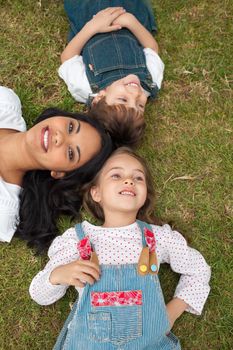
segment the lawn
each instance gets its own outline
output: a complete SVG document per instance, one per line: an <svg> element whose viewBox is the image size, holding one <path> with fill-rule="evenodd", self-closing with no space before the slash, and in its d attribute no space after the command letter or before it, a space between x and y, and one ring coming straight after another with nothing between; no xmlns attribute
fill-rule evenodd
<svg viewBox="0 0 233 350"><path fill-rule="evenodd" d="M183 0L157 0L154 4L159 30L157 38L166 67L166 71L162 90L156 102L149 103L145 115L147 126L143 144L138 151L150 162L153 173L157 197L156 214L165 221L171 223L184 234L190 244L202 253L212 268L211 292L202 315L198 317L185 313L176 323L173 330L180 339L184 350L231 350L233 342L233 305L232 301L233 277L233 147L232 91L230 86L232 82L232 16L233 7L231 1ZM65 45L68 25L61 1L0 0L1 17L0 26L0 84L13 88L20 97L23 107L23 114L29 127L38 114L47 106L56 106L69 110L83 110L83 106L77 105L56 73L60 63L59 56ZM1 263L0 268L0 350L28 350L51 349L69 309L69 304L75 299L75 292L71 288L64 299L49 307L38 306L29 297L28 288L33 276L45 265L46 257L36 257L20 240L14 239L10 245L0 244ZM161 272L161 281L166 300L171 298L178 279L165 265ZM66 220L61 223L61 231L70 225Z"/></svg>

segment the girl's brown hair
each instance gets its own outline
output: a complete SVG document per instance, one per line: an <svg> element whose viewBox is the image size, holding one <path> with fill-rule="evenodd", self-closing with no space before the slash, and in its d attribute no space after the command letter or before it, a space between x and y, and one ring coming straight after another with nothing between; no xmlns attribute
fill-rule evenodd
<svg viewBox="0 0 233 350"><path fill-rule="evenodd" d="M114 142L117 147L124 145L134 147L139 144L142 138L145 127L145 123L143 113L136 110L136 109L127 107L122 104L112 105L108 105L105 100L105 96L96 103L92 103L91 107L88 112L88 115L93 119L98 121L108 131Z"/></svg>
<svg viewBox="0 0 233 350"><path fill-rule="evenodd" d="M137 219L151 223L159 223L153 213L154 211L154 200L155 194L153 186L153 180L149 169L146 163L143 158L138 155L131 149L127 147L120 147L112 153L111 158L117 155L121 155L125 154L138 160L143 167L145 174L147 189L147 197L145 202L142 208L141 207L137 214ZM102 208L99 203L95 202L92 198L90 191L93 186L97 185L103 168L97 173L94 179L83 187L83 205L86 210L97 219L104 223L104 213Z"/></svg>

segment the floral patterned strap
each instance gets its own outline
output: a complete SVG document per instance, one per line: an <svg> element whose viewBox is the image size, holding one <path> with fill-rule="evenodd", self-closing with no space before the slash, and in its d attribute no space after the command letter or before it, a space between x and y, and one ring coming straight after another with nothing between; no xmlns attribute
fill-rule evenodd
<svg viewBox="0 0 233 350"><path fill-rule="evenodd" d="M150 253L155 252L156 245L156 241L155 238L154 233L149 230L150 229L145 228L144 230L144 234L147 245L149 247L149 251Z"/></svg>
<svg viewBox="0 0 233 350"><path fill-rule="evenodd" d="M132 291L104 292L91 292L91 305L95 307L108 306L119 306L126 305L130 306L135 305L142 305L142 291L140 290L130 290Z"/></svg>
<svg viewBox="0 0 233 350"><path fill-rule="evenodd" d="M88 236L87 236L81 240L77 243L77 248L79 252L80 258L83 260L89 260L91 255L92 250L90 240Z"/></svg>

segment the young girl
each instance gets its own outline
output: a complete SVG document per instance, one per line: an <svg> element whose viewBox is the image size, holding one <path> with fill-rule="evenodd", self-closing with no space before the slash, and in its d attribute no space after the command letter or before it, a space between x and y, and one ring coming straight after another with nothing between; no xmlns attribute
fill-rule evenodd
<svg viewBox="0 0 233 350"><path fill-rule="evenodd" d="M55 239L49 250L50 260L43 271L39 272L32 282L30 288L31 297L41 305L51 304L63 296L70 285L75 286L79 293L79 297L72 310L58 339L54 349L112 350L117 349L131 350L152 349L163 350L180 349L179 341L170 331L176 319L185 311L200 315L209 292L210 269L199 252L189 247L180 233L171 230L170 225L158 226L153 224L153 204L154 194L151 176L143 160L127 148L120 148L112 154L94 180L85 188L84 205L96 218L102 221L102 226L95 226L86 221L69 229L61 236ZM158 277L160 263L170 263L172 270L182 275L172 300L165 306Z"/></svg>
<svg viewBox="0 0 233 350"><path fill-rule="evenodd" d="M59 70L59 75L66 83L70 92L76 100L90 105L94 116L100 117L103 113L107 113L106 119L116 120L121 124L123 119L131 119L131 124L138 123L143 132L143 115L146 103L148 97L154 98L160 88L163 77L164 66L158 54L158 45L151 33L156 30L156 26L151 7L148 0L103 0L99 1L85 0L65 0L64 5L70 24L69 43L61 55L62 64Z"/></svg>
<svg viewBox="0 0 233 350"><path fill-rule="evenodd" d="M27 131L24 119L22 118L21 105L19 98L12 90L5 87L0 87L0 157L1 161L0 174L0 241L10 242L18 224L18 235L39 249L46 246L55 236L58 232L56 225L56 219L61 214L77 215L80 204L78 194L80 185L91 179L111 152L112 146L110 138L96 121L84 115L64 112L56 109L48 109L37 119L34 126ZM20 203L20 220L18 219L19 209Z"/></svg>

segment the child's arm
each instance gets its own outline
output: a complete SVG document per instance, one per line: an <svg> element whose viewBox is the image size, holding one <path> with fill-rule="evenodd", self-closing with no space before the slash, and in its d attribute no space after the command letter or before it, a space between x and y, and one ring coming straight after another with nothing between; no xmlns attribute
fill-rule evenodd
<svg viewBox="0 0 233 350"><path fill-rule="evenodd" d="M113 31L121 29L121 26L117 24L113 24L113 21L118 17L126 11L121 7L111 7L103 10L99 12L88 22L84 26L69 43L64 50L61 55L61 61L62 63L76 55L80 55L81 51L88 40L97 33L101 33Z"/></svg>
<svg viewBox="0 0 233 350"><path fill-rule="evenodd" d="M188 304L181 299L177 298L175 298L168 302L166 306L168 316L170 323L171 328L172 328L175 322L183 313L187 308L188 306Z"/></svg>
<svg viewBox="0 0 233 350"><path fill-rule="evenodd" d="M100 271L98 266L92 262L85 260L77 260L70 263L56 267L50 274L49 280L52 285L66 285L78 287L83 288L85 285L85 283L94 284L95 281L99 279Z"/></svg>
<svg viewBox="0 0 233 350"><path fill-rule="evenodd" d="M149 48L153 50L157 53L158 53L158 45L156 41L152 35L137 19L133 14L127 12L121 15L117 18L114 20L113 24L115 25L119 24L122 28L124 27L131 31L140 43L144 48Z"/></svg>
<svg viewBox="0 0 233 350"><path fill-rule="evenodd" d="M210 276L210 268L201 254L196 250L188 246L186 241L180 233L176 231L172 231L169 225L164 225L162 228L158 229L158 227L154 229L155 237L157 236L157 243L158 255L160 263L169 263L173 271L179 273L181 276L175 292L174 297L167 305L168 316L172 326L176 319L185 311L200 315L210 290L209 284Z"/></svg>
<svg viewBox="0 0 233 350"><path fill-rule="evenodd" d="M99 269L92 263L88 261L80 261L77 249L77 241L75 229L71 228L65 232L62 236L57 237L52 243L48 253L50 259L43 270L38 273L31 282L29 293L34 301L41 305L48 305L53 303L64 296L69 285L73 285L77 287L83 287L83 282L92 283L99 277Z"/></svg>

